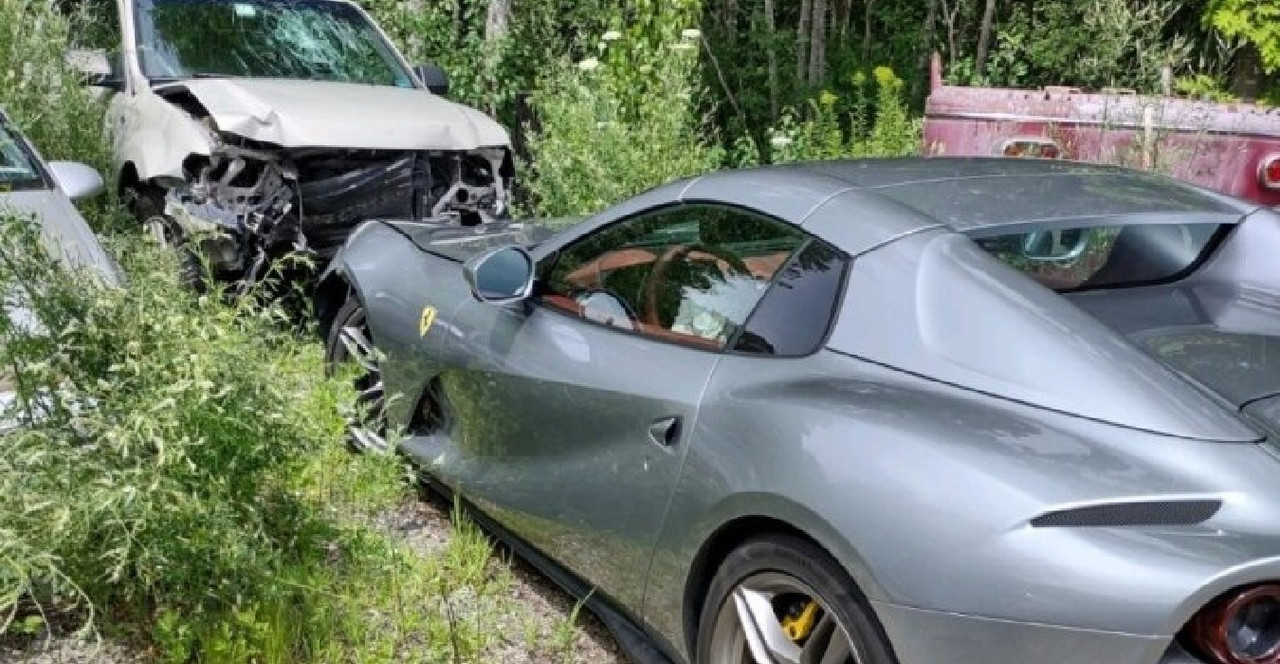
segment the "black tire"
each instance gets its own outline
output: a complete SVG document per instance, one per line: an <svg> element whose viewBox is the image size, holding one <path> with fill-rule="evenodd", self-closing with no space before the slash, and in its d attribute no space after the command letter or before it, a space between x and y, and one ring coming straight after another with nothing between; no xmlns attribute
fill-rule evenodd
<svg viewBox="0 0 1280 664"><path fill-rule="evenodd" d="M713 654L714 631L726 602L731 602L733 592L751 579L766 575L789 577L812 589L824 611L829 609L845 632L859 664L896 664L896 659L882 626L872 612L865 597L837 562L823 550L807 540L792 535L768 535L749 540L730 553L721 564L711 583L699 616L695 663L700 664L723 664L723 655L715 654L722 661L714 661Z"/></svg>
<svg viewBox="0 0 1280 664"><path fill-rule="evenodd" d="M353 451L382 453L387 452L385 402L381 373L377 366L376 351L373 347L372 336L369 332L362 303L352 294L339 309L329 329L325 345L326 372L332 376L345 365L353 362L362 367L352 382L357 396L348 420L347 444ZM347 345L354 342L357 347L363 345L369 349L364 358L355 357ZM349 331L358 329L360 342L355 342ZM344 330L350 329L344 336Z"/></svg>
<svg viewBox="0 0 1280 664"><path fill-rule="evenodd" d="M349 354L345 346L341 342L341 333L344 327L348 326L355 322L363 323L364 315L363 306L355 295L349 295L336 313L328 329L328 333L325 340L325 351L326 371L330 376L344 363L350 360Z"/></svg>
<svg viewBox="0 0 1280 664"><path fill-rule="evenodd" d="M155 216L163 215L165 191L157 186L137 182L126 185L122 190L122 199L126 206L139 223L144 223L149 219Z"/></svg>
<svg viewBox="0 0 1280 664"><path fill-rule="evenodd" d="M161 214L157 214L143 220L144 230L152 235L156 242L172 250L176 255L179 281L181 285L198 293L207 292L206 270L200 256L191 242L190 243L173 220Z"/></svg>

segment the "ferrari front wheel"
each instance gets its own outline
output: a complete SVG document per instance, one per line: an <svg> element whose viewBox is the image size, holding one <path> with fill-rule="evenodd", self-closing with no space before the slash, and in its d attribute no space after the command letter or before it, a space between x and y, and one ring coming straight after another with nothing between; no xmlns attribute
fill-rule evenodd
<svg viewBox="0 0 1280 664"><path fill-rule="evenodd" d="M895 660L882 629L849 578L830 556L810 542L791 536L770 536L750 540L728 555L711 583L699 623L697 650L699 664L894 664Z"/></svg>
<svg viewBox="0 0 1280 664"><path fill-rule="evenodd" d="M338 311L330 327L326 343L326 365L331 375L350 371L356 394L352 411L348 416L347 442L355 451L385 452L388 448L385 436L385 393L380 367L380 360L369 329L366 312L358 298L352 294Z"/></svg>

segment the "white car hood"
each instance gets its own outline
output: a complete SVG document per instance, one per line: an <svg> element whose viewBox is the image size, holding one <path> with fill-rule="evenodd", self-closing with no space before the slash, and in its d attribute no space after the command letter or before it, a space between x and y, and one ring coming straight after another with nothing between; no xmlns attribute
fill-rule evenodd
<svg viewBox="0 0 1280 664"><path fill-rule="evenodd" d="M289 148L316 147L412 150L467 150L510 145L509 135L503 127L479 111L444 99L425 90L346 83L276 79L189 79L155 89L159 94L172 85L188 89L211 115L219 130Z"/></svg>

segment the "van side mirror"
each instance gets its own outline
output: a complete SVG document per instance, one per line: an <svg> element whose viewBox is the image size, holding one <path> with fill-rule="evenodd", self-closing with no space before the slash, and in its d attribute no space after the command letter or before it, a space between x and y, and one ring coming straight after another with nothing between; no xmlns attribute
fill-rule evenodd
<svg viewBox="0 0 1280 664"><path fill-rule="evenodd" d="M502 304L524 300L531 294L534 280L534 261L528 252L520 246L512 245L491 250L468 260L463 269L464 277L471 288L473 296L481 301L496 304Z"/></svg>
<svg viewBox="0 0 1280 664"><path fill-rule="evenodd" d="M413 68L414 73L427 89L434 94L444 96L448 94L450 85L447 75L441 67L431 63L424 63Z"/></svg>
<svg viewBox="0 0 1280 664"><path fill-rule="evenodd" d="M125 84L124 80L120 73L120 67L116 66L106 51L102 49L71 49L65 54L66 62L72 69L82 74L86 84L90 86L107 88L118 92L123 91Z"/></svg>

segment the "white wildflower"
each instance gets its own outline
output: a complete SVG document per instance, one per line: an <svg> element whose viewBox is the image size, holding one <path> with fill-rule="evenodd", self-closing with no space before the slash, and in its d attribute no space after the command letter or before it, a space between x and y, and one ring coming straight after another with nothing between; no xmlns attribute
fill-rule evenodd
<svg viewBox="0 0 1280 664"><path fill-rule="evenodd" d="M609 30L602 35L601 38L602 41L609 42L615 41L621 39L622 35L620 31L614 30Z"/></svg>
<svg viewBox="0 0 1280 664"><path fill-rule="evenodd" d="M578 63L577 66L580 70L589 72L598 68L601 63L597 58L591 57L583 60Z"/></svg>

